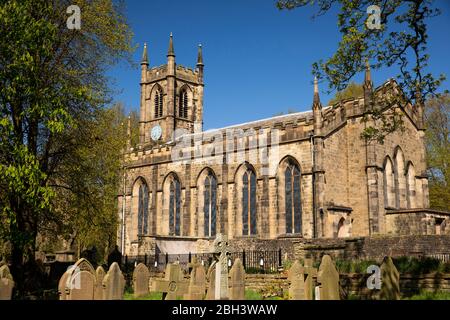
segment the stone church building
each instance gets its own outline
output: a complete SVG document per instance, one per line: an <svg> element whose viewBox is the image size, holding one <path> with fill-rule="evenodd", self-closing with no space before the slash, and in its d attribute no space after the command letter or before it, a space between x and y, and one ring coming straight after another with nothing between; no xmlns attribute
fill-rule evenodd
<svg viewBox="0 0 450 320"><path fill-rule="evenodd" d="M201 46L199 46L196 68L192 69L176 64L173 38L171 34L166 65L150 67L146 45L141 60L139 143L133 150L129 141L124 157L123 187L118 197L119 218L118 243L124 254L132 255L150 253L158 246L165 252L188 251L201 251L201 246L220 233L226 234L230 240L255 241L262 239L359 237L383 234L434 234L449 233L448 213L429 209L428 186L425 157L423 105L414 105L406 101L398 105L395 112L401 113L405 131L397 131L387 136L384 143L367 142L359 137L368 123L361 120L373 101L381 101L385 96L402 97L402 92L394 80L389 80L377 88L373 86L369 65L366 70L363 96L341 101L331 106L322 106L316 80L312 92L310 111L288 114L214 130L203 131L204 66ZM387 106L385 112L391 112L394 108Z"/></svg>

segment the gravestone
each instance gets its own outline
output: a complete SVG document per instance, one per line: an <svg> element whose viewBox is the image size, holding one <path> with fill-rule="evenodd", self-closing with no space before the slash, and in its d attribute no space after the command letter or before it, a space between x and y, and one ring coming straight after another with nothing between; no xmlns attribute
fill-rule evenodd
<svg viewBox="0 0 450 320"><path fill-rule="evenodd" d="M133 272L133 282L134 296L137 297L147 295L149 292L149 284L150 274L149 270L145 264L141 263L139 263L136 267Z"/></svg>
<svg viewBox="0 0 450 320"><path fill-rule="evenodd" d="M175 300L178 298L183 298L188 290L188 280L184 279L183 274L181 268L179 264L173 264L169 263L166 267L164 279L151 279L150 290L152 292L163 292L163 300Z"/></svg>
<svg viewBox="0 0 450 320"><path fill-rule="evenodd" d="M13 278L7 265L4 265L0 267L0 300L11 300L14 286L14 283Z"/></svg>
<svg viewBox="0 0 450 320"><path fill-rule="evenodd" d="M184 296L186 300L201 300L204 298L206 289L206 276L204 267L200 264L195 261L189 265L192 269L190 275L190 280L188 289L188 293Z"/></svg>
<svg viewBox="0 0 450 320"><path fill-rule="evenodd" d="M304 268L297 259L289 270L288 273L288 280L290 284L289 287L289 300L305 300L305 293L304 272Z"/></svg>
<svg viewBox="0 0 450 320"><path fill-rule="evenodd" d="M94 291L94 300L103 300L103 281L106 273L102 266L99 266L96 270L96 279Z"/></svg>
<svg viewBox="0 0 450 320"><path fill-rule="evenodd" d="M207 277L209 284L205 300L215 300L215 288L216 280L215 282L216 274L216 265L217 261L214 261L210 266L207 273Z"/></svg>
<svg viewBox="0 0 450 320"><path fill-rule="evenodd" d="M96 280L96 276L95 271L92 265L85 259L81 257L74 265L70 266L60 279L58 286L60 298L60 300L94 300L94 289Z"/></svg>
<svg viewBox="0 0 450 320"><path fill-rule="evenodd" d="M330 256L328 255L324 255L318 271L317 280L320 285L320 300L340 300L339 274Z"/></svg>
<svg viewBox="0 0 450 320"><path fill-rule="evenodd" d="M237 258L234 263L230 271L230 299L235 300L245 300L245 270L241 260Z"/></svg>
<svg viewBox="0 0 450 320"><path fill-rule="evenodd" d="M102 282L103 286L103 300L122 300L124 292L125 286L125 279L123 275L117 262L114 262L110 267Z"/></svg>
<svg viewBox="0 0 450 320"><path fill-rule="evenodd" d="M305 296L305 300L313 300L314 296L315 285L314 280L317 276L317 268L314 268L312 259L306 258L305 261L304 265L305 285L305 290L304 288Z"/></svg>
<svg viewBox="0 0 450 320"><path fill-rule="evenodd" d="M215 300L224 300L228 299L228 268L227 264L228 260L228 241L227 236L219 233L214 241L214 249L215 257L217 260L215 272Z"/></svg>
<svg viewBox="0 0 450 320"><path fill-rule="evenodd" d="M399 285L400 281L400 277L399 273L392 260L391 257L385 257L381 266L381 282L382 280L381 287L380 298L384 300L400 300L400 287Z"/></svg>

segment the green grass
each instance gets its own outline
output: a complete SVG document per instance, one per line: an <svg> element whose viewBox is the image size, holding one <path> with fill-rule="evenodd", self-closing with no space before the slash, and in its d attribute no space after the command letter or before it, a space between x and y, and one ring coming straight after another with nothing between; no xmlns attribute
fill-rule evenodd
<svg viewBox="0 0 450 320"><path fill-rule="evenodd" d="M162 293L154 292L152 292L144 296L139 297L135 298L133 293L127 292L124 295L124 300L162 300Z"/></svg>
<svg viewBox="0 0 450 320"><path fill-rule="evenodd" d="M162 300L162 293L152 292L147 295L136 298L134 297L133 293L127 292L124 295L124 300ZM261 294L253 290L245 290L245 299L248 300L264 300ZM283 298L277 297L269 297L271 298L267 298L267 300L280 300Z"/></svg>
<svg viewBox="0 0 450 320"><path fill-rule="evenodd" d="M249 289L247 290L245 290L245 300L283 300L283 297L275 296L267 297L263 297L262 294L256 291Z"/></svg>
<svg viewBox="0 0 450 320"><path fill-rule="evenodd" d="M263 300L262 295L259 293L253 290L245 290L245 299L248 300Z"/></svg>
<svg viewBox="0 0 450 320"><path fill-rule="evenodd" d="M420 293L407 298L404 298L404 300L450 300L450 292L437 291L437 292L422 291Z"/></svg>

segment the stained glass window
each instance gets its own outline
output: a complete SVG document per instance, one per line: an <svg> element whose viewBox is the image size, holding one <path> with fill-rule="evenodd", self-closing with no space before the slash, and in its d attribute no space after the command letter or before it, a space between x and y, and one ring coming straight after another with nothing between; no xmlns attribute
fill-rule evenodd
<svg viewBox="0 0 450 320"><path fill-rule="evenodd" d="M169 234L178 236L181 235L180 228L180 224L181 222L180 217L181 201L180 197L181 193L181 189L179 181L174 179L170 184L169 207Z"/></svg>
<svg viewBox="0 0 450 320"><path fill-rule="evenodd" d="M300 171L297 165L288 165L285 171L285 199L286 221L286 233L301 233L302 228L301 205L301 196Z"/></svg>
<svg viewBox="0 0 450 320"><path fill-rule="evenodd" d="M242 211L243 235L254 235L257 233L256 200L256 177L254 172L248 169L243 176L242 199Z"/></svg>
<svg viewBox="0 0 450 320"><path fill-rule="evenodd" d="M216 233L216 202L217 182L215 177L211 173L205 178L204 189L205 187L204 194L204 235L208 237L213 237Z"/></svg>
<svg viewBox="0 0 450 320"><path fill-rule="evenodd" d="M146 184L142 184L139 188L138 205L138 235L144 235L148 233L148 189Z"/></svg>

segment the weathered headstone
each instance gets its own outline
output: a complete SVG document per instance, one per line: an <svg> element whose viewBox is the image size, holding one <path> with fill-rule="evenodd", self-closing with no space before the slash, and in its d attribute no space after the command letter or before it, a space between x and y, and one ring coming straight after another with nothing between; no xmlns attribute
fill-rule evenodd
<svg viewBox="0 0 450 320"><path fill-rule="evenodd" d="M14 283L13 278L7 265L4 265L0 267L0 300L11 300L14 286Z"/></svg>
<svg viewBox="0 0 450 320"><path fill-rule="evenodd" d="M305 293L304 272L304 268L297 259L289 270L288 273L288 279L290 284L289 289L289 300L305 300Z"/></svg>
<svg viewBox="0 0 450 320"><path fill-rule="evenodd" d="M215 282L216 274L216 267L217 261L214 261L210 266L207 273L207 278L209 282L209 285L206 296L205 300L215 300L215 288L216 280Z"/></svg>
<svg viewBox="0 0 450 320"><path fill-rule="evenodd" d="M188 280L184 279L183 274L181 268L179 264L173 264L169 263L166 267L164 279L151 279L150 288L150 292L163 292L163 300L175 300L178 298L182 298L187 293L188 287Z"/></svg>
<svg viewBox="0 0 450 320"><path fill-rule="evenodd" d="M215 273L215 300L224 300L228 299L228 268L227 264L228 260L228 241L227 236L219 233L214 241L214 250L217 261L216 266Z"/></svg>
<svg viewBox="0 0 450 320"><path fill-rule="evenodd" d="M320 265L318 274L317 279L320 285L320 300L340 300L339 274L330 256L325 254L322 258L322 261Z"/></svg>
<svg viewBox="0 0 450 320"><path fill-rule="evenodd" d="M124 292L125 286L125 279L123 275L117 262L114 262L110 267L108 271L103 280L103 300L122 300Z"/></svg>
<svg viewBox="0 0 450 320"><path fill-rule="evenodd" d="M312 259L306 258L305 261L304 266L305 282L305 286L304 290L305 294L305 299L308 300L313 300L314 296L314 286L315 288L314 280L317 276L317 268L314 268Z"/></svg>
<svg viewBox="0 0 450 320"><path fill-rule="evenodd" d="M190 275L190 281L189 283L188 292L185 296L185 300L201 300L204 298L206 289L206 276L204 266L200 264L195 261L190 267L192 268Z"/></svg>
<svg viewBox="0 0 450 320"><path fill-rule="evenodd" d="M235 300L245 300L245 270L241 260L237 258L234 263L230 271L230 299Z"/></svg>
<svg viewBox="0 0 450 320"><path fill-rule="evenodd" d="M400 275L391 258L392 257L385 257L381 266L381 282L382 280L381 287L380 298L384 300L400 300L400 288L399 284L400 280Z"/></svg>
<svg viewBox="0 0 450 320"><path fill-rule="evenodd" d="M60 300L94 300L94 289L96 280L96 276L95 271L92 265L86 259L82 258L77 261L74 265L70 266L60 279L58 287L59 290Z"/></svg>
<svg viewBox="0 0 450 320"><path fill-rule="evenodd" d="M96 270L96 279L94 291L94 300L103 300L103 281L106 273L102 266L99 266Z"/></svg>
<svg viewBox="0 0 450 320"><path fill-rule="evenodd" d="M145 264L141 263L139 263L134 270L133 275L133 282L134 296L137 297L147 295L149 292L149 284L150 274L149 270Z"/></svg>

